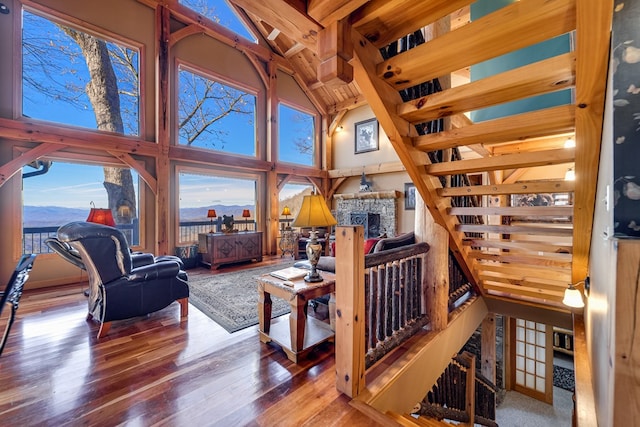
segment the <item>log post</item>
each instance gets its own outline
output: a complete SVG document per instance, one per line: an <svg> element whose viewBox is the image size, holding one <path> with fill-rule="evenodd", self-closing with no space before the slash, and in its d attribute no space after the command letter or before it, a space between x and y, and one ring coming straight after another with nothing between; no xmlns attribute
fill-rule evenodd
<svg viewBox="0 0 640 427"><path fill-rule="evenodd" d="M336 326L335 349L336 389L354 399L365 387L365 304L364 281L364 228L360 226L338 226L336 230L336 251L339 255L336 259Z"/></svg>
<svg viewBox="0 0 640 427"><path fill-rule="evenodd" d="M494 313L489 313L483 321L481 329L481 372L483 376L489 380L495 385L496 381L496 319Z"/></svg>
<svg viewBox="0 0 640 427"><path fill-rule="evenodd" d="M466 384L466 410L469 416L469 423L464 425L474 426L475 412L475 383L476 379L475 366L476 362L475 360L475 356L468 352L468 360L469 366L466 371L467 371Z"/></svg>
<svg viewBox="0 0 640 427"><path fill-rule="evenodd" d="M449 269L449 235L446 229L435 222L425 205L420 194L416 192L415 231L417 241L429 243L430 248L424 259L422 286L423 301L422 305L430 321L432 331L443 330L448 326Z"/></svg>

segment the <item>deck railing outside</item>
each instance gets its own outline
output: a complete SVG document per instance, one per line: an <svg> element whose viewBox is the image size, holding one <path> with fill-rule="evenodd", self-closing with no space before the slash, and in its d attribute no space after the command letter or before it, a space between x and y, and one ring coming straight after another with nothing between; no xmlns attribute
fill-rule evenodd
<svg viewBox="0 0 640 427"><path fill-rule="evenodd" d="M36 254L52 252L44 242L49 237L56 237L59 226L48 226L44 227L23 227L22 250L23 254L28 254L32 253ZM189 221L179 222L178 239L181 245L190 244L197 244L198 240L198 234L210 232L212 225L211 221L206 220L204 221ZM117 224L117 228L121 230L124 234L131 246L136 246L140 244L139 226L137 218L132 224ZM235 220L233 228L239 231L254 231L258 228L255 220ZM213 227L216 232L221 232L222 228L222 219L213 220Z"/></svg>

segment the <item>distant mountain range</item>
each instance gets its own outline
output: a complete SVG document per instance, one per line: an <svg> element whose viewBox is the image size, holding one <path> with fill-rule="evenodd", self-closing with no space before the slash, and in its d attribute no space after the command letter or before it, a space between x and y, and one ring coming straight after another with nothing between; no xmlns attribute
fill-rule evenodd
<svg viewBox="0 0 640 427"><path fill-rule="evenodd" d="M59 226L74 221L85 221L89 213L89 208L70 208L54 206L24 206L24 227L44 227ZM237 219L242 219L242 210L249 209L251 213L251 218L255 219L255 205L213 205L208 206L195 208L186 208L180 209L180 217L181 221L204 221L208 220L207 213L209 209L215 209L217 216L232 215ZM279 202L281 206L289 206L292 212L292 216L288 219L293 220L299 211L303 196L310 193L310 190L306 190L301 193Z"/></svg>
<svg viewBox="0 0 640 427"><path fill-rule="evenodd" d="M54 206L24 206L24 227L40 227L59 226L74 221L84 221L88 217L89 209L81 208L70 208ZM180 217L182 221L199 221L208 220L207 213L209 209L215 209L218 216L229 215L234 215L235 218L242 218L242 211L249 208L253 219L255 214L255 206L251 205L212 205L212 206L193 208L185 208L180 210Z"/></svg>

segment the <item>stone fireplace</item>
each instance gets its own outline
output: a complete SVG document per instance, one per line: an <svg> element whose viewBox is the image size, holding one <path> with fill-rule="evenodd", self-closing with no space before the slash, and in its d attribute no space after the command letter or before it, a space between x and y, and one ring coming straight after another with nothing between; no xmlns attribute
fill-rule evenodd
<svg viewBox="0 0 640 427"><path fill-rule="evenodd" d="M335 215L338 225L363 225L365 228L365 238L372 238L385 233L390 237L396 235L397 225L397 202L401 194L399 191L382 191L380 192L365 192L342 194L337 194L333 196L336 201Z"/></svg>

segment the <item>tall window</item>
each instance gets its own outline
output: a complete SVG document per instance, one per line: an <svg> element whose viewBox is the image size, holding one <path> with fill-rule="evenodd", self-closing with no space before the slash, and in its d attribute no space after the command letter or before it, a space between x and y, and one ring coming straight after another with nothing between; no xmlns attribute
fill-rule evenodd
<svg viewBox="0 0 640 427"><path fill-rule="evenodd" d="M237 154L256 156L256 131L255 127L256 103L256 96L234 87L213 80L190 71L181 66L179 72L178 118L179 132L179 144Z"/></svg>
<svg viewBox="0 0 640 427"><path fill-rule="evenodd" d="M279 121L278 132L279 140L278 161L292 163L310 166L314 165L315 142L314 121L314 116L307 113L285 105L281 103L279 106Z"/></svg>
<svg viewBox="0 0 640 427"><path fill-rule="evenodd" d="M61 23L52 21L25 10L23 14L22 55L23 63L22 86L22 111L24 116L60 123L130 135L139 135L139 75L138 52L132 48L91 35Z"/></svg>
<svg viewBox="0 0 640 427"><path fill-rule="evenodd" d="M185 172L180 172L178 180L179 190L179 241L184 243L191 242L196 242L198 238L197 234L206 232L210 230L212 220L217 222L217 217L229 216L233 215L236 221L244 221L242 214L245 209L249 210L250 216L249 220L255 221L256 216L257 184L256 179L231 177L201 173ZM216 211L216 218L212 219L207 217L208 212L212 209ZM241 230L245 227L235 227Z"/></svg>
<svg viewBox="0 0 640 427"><path fill-rule="evenodd" d="M242 22L227 1L223 0L180 0L180 3L190 8L211 20L227 28L246 39L256 43L257 39Z"/></svg>
<svg viewBox="0 0 640 427"><path fill-rule="evenodd" d="M49 252L43 242L48 236L56 234L57 228L69 222L86 220L92 204L98 208L109 208L109 198L105 181L105 169L101 166L53 161L47 161L23 167L23 253L34 253ZM128 196L128 202L112 209L114 219L127 238L130 245L139 245L139 198L138 173L131 171L132 183L133 193ZM111 188L117 185L112 183Z"/></svg>

